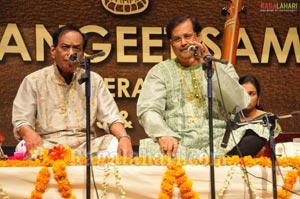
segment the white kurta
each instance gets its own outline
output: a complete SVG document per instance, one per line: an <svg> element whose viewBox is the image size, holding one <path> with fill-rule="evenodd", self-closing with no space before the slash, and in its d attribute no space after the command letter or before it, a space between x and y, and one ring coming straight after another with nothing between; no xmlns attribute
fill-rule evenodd
<svg viewBox="0 0 300 199"><path fill-rule="evenodd" d="M86 137L86 100L85 83L79 85L78 81L81 77L81 74L85 73L84 69L79 68L74 72L73 81L69 84L66 83L55 65L51 65L26 76L20 86L17 94L13 103L12 120L14 128L14 135L17 139L21 139L16 130L24 125L30 126L41 135L45 143L50 143L54 145L59 144L67 145L73 148L85 145ZM118 108L112 96L103 81L102 77L94 72L90 72L90 109L91 131L94 135L96 127L96 122L101 122L105 131L109 134L109 126L115 122L123 122L120 117ZM91 148L97 151L97 148Z"/></svg>

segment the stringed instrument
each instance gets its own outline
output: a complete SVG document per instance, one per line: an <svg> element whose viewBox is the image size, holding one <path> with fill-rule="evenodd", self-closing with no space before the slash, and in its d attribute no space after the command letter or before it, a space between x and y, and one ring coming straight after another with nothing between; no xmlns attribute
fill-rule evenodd
<svg viewBox="0 0 300 199"><path fill-rule="evenodd" d="M234 65L236 61L236 55L238 40L240 22L239 15L241 13L246 13L246 7L242 6L243 2L242 0L227 0L229 3L229 7L224 7L222 10L222 15L226 17L226 21L224 27L223 45L222 52L222 59L226 60L230 63Z"/></svg>

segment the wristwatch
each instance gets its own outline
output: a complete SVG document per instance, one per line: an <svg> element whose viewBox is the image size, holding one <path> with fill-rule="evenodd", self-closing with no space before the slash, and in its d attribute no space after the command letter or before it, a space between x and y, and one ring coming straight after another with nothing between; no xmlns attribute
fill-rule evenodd
<svg viewBox="0 0 300 199"><path fill-rule="evenodd" d="M123 133L119 135L118 134L117 138L119 142L121 138L126 137L130 140L131 140L130 136L126 133Z"/></svg>

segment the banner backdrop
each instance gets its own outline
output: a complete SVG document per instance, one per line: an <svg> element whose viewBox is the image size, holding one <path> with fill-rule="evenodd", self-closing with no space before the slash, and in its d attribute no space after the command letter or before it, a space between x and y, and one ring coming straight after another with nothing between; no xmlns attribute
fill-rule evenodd
<svg viewBox="0 0 300 199"><path fill-rule="evenodd" d="M15 146L16 142L13 137L11 119L12 103L22 79L28 74L52 63L49 53L49 47L52 43L51 34L61 25L72 24L80 27L83 32L88 34L90 39L87 48L86 55L91 55L103 50L106 54L102 57L98 57L92 60L92 70L100 74L105 80L118 105L124 120L128 133L132 136L133 145L139 145L139 140L146 137L144 130L139 124L136 117L136 102L146 74L153 65L163 60L173 56L164 29L167 23L173 16L184 13L196 16L203 27L202 34L205 42L216 58L221 58L226 17L220 13L228 8L230 2L219 0L204 1L196 0L183 1L179 0L84 0L60 0L55 1L49 0L40 1L28 0L1 0L0 13L0 111L0 130L6 137L4 146ZM300 110L300 42L299 36L300 24L300 0L248 0L243 3L246 13L237 14L240 20L239 35L235 67L239 75L255 75L260 81L262 88L261 104L265 110L278 114L286 114ZM300 117L295 117L279 120L284 132L300 132Z"/></svg>

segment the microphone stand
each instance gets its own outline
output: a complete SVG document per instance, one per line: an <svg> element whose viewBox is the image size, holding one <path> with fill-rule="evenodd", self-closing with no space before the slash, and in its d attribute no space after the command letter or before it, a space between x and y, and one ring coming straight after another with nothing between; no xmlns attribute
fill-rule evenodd
<svg viewBox="0 0 300 199"><path fill-rule="evenodd" d="M215 199L215 181L214 162L214 150L213 139L214 141L213 134L213 118L212 101L213 97L212 88L212 77L213 73L212 68L212 61L220 62L225 64L229 63L226 61L217 59L210 55L202 56L198 56L195 52L194 56L197 58L203 58L205 62L203 65L203 69L206 70L207 74L208 81L207 86L208 106L209 120L209 138L210 158L210 170L211 190L211 199Z"/></svg>
<svg viewBox="0 0 300 199"><path fill-rule="evenodd" d="M86 57L85 56L83 65L85 66L85 73L82 74L81 79L78 80L79 84L81 84L85 82L85 86L86 104L86 179L86 198L89 199L91 198L90 190L91 184L91 163L90 144L90 62L91 58L90 57Z"/></svg>
<svg viewBox="0 0 300 199"><path fill-rule="evenodd" d="M90 68L91 60L99 56L104 56L105 52L101 50L97 53L93 55L84 57L83 61L77 59L77 53L74 54L69 56L69 61L74 64L78 64L82 66L85 66L85 73L81 74L81 78L77 81L81 84L85 82L85 86L86 106L86 179L86 199L90 199L91 197L91 192L90 194L91 188L91 160L90 145L91 147L90 140L90 128L91 124L90 120L90 98L91 94L90 72Z"/></svg>
<svg viewBox="0 0 300 199"><path fill-rule="evenodd" d="M277 119L283 119L292 117L300 114L300 111L295 111L290 114L284 115L277 115L265 116L263 119L259 120L252 121L240 123L237 123L237 126L242 126L249 123L260 123L262 122L268 127L269 131L270 152L270 156L272 165L272 177L273 199L277 199L277 188L276 169L276 164L275 166L276 160L276 155L275 144L274 133L275 123Z"/></svg>
<svg viewBox="0 0 300 199"><path fill-rule="evenodd" d="M276 160L276 154L275 147L274 134L275 122L277 118L276 116L266 116L263 120L266 125L270 125L268 126L269 130L269 134L270 150L270 155L272 167L272 177L273 199L277 199L277 187L276 170L276 164L275 166Z"/></svg>
<svg viewBox="0 0 300 199"><path fill-rule="evenodd" d="M207 87L208 105L209 121L209 139L210 159L210 169L211 189L211 198L214 199L215 197L215 181L214 162L214 154L213 135L213 120L212 101L212 96L213 98L212 89L212 73L213 75L212 68L212 62L213 61L209 60L203 64L203 68L206 69L207 76L208 80Z"/></svg>

